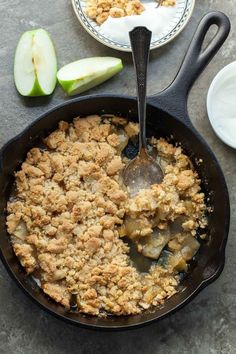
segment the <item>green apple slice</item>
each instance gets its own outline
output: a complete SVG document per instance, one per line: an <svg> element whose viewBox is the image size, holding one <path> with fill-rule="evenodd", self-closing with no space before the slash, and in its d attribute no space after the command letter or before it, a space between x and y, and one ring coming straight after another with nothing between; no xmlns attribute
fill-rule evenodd
<svg viewBox="0 0 236 354"><path fill-rule="evenodd" d="M71 63L63 67L58 71L57 76L59 82L65 91L69 96L79 94L96 86L102 83L121 71L123 67L122 62L119 58L109 57L93 57L79 60Z"/></svg>
<svg viewBox="0 0 236 354"><path fill-rule="evenodd" d="M56 85L57 61L54 47L48 32L43 29L38 29L36 30L28 31L23 34L20 39L16 49L14 65L14 76L16 88L21 95L26 96L39 96L50 95L54 90Z"/></svg>

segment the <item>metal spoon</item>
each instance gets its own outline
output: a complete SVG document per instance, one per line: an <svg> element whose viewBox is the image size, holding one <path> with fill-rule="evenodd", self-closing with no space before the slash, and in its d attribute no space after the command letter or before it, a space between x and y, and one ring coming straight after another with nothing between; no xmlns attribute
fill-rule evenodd
<svg viewBox="0 0 236 354"><path fill-rule="evenodd" d="M148 188L153 184L161 183L163 178L163 173L161 168L157 162L149 154L147 150L146 133L146 95L147 69L151 37L152 33L145 27L136 27L129 33L131 44L134 64L136 72L137 88L138 112L140 132L139 133L139 154L132 160L131 160L124 170L123 177L124 184L126 185L131 196L136 195L140 189L144 189Z"/></svg>
<svg viewBox="0 0 236 354"><path fill-rule="evenodd" d="M157 3L156 8L157 8L162 5L162 2L163 4L164 0L156 0Z"/></svg>

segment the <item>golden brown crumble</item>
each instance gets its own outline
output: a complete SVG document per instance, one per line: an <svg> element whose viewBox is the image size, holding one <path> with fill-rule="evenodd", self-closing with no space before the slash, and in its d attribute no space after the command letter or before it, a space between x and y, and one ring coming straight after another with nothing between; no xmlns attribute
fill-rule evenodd
<svg viewBox="0 0 236 354"><path fill-rule="evenodd" d="M96 316L106 311L117 315L137 314L143 310L163 303L165 299L175 294L179 280L178 271L187 270L187 263L198 250L199 244L195 237L197 228L205 228L206 224L204 196L200 189L200 181L189 159L182 151L181 147L176 147L164 140L152 138L150 143L157 152L164 171L164 182L141 191L131 199L122 183L121 172L128 158L121 158L121 152L129 140L138 134L138 125L118 117L106 118L94 115L83 118L76 118L73 123L59 122L59 128L44 139L47 149L34 148L29 151L20 171L16 172L16 194L8 204L7 225L15 253L28 274L36 272L40 277L43 291L56 301L69 308L72 293L77 299L78 311ZM122 236L127 236L135 242L139 251L145 256L158 260L146 274L138 272L131 262L129 256L129 246L123 241ZM161 251L168 246L170 257L166 263L166 254Z"/></svg>
<svg viewBox="0 0 236 354"><path fill-rule="evenodd" d="M141 14L145 9L140 0L87 0L86 14L92 19L96 21L100 26L110 16L114 18Z"/></svg>
<svg viewBox="0 0 236 354"><path fill-rule="evenodd" d="M161 5L164 6L170 7L171 6L175 6L176 4L176 0L164 0Z"/></svg>

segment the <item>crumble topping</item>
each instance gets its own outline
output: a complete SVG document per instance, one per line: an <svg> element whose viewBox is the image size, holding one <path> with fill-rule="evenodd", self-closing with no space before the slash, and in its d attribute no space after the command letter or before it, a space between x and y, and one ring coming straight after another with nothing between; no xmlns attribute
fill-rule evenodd
<svg viewBox="0 0 236 354"><path fill-rule="evenodd" d="M96 21L100 25L107 20L108 17L110 16L115 18L133 15L138 15L142 13L145 9L140 0L87 0L87 4L86 13L88 17Z"/></svg>
<svg viewBox="0 0 236 354"><path fill-rule="evenodd" d="M16 193L8 203L7 225L15 253L28 274L39 274L43 291L53 299L69 309L72 295L76 297L78 312L101 316L105 311L117 315L132 315L163 303L165 299L176 293L179 280L178 272L187 270L187 262L193 258L200 245L195 237L198 228L204 229L207 225L204 195L201 191L199 178L190 161L180 147L176 147L163 139L152 138L150 142L157 154L164 172L164 181L159 185L153 185L148 189L142 190L132 199L122 182L121 172L129 160L120 154L129 141L138 134L138 125L119 117L103 117L94 115L84 118L76 118L71 124L61 121L58 128L44 140L47 149L32 148L16 175ZM159 261L152 264L148 273L140 273L131 262L129 255L129 246L123 239L124 235L132 240L142 255Z"/></svg>

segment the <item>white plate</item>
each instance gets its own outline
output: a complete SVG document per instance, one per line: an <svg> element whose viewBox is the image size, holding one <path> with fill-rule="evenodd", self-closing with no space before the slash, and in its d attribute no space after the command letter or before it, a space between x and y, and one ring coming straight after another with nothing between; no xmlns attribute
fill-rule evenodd
<svg viewBox="0 0 236 354"><path fill-rule="evenodd" d="M166 44L175 38L184 28L187 24L192 14L195 4L195 0L177 0L177 3L175 7L175 11L174 15L169 23L169 25L165 27L164 31L160 33L153 33L153 39L151 43L151 50L162 46ZM129 44L125 44L120 41L116 41L112 36L103 33L99 25L94 21L87 17L85 12L86 6L86 0L72 0L73 8L79 20L82 25L90 35L105 45L114 49L122 51L131 52L131 48ZM155 3L155 0L147 0L142 2L146 4ZM142 21L140 21L140 25L142 25ZM143 17L139 15L140 19Z"/></svg>
<svg viewBox="0 0 236 354"><path fill-rule="evenodd" d="M236 116L232 117L232 112L227 118L227 111L229 110L220 109L219 101L219 91L224 92L224 99L227 103L227 92L223 89L222 85L226 84L230 84L230 90L236 91L236 61L235 61L223 68L216 76L213 80L210 86L207 97L207 110L209 119L212 127L217 136L225 143L231 147L236 149L236 138L232 136L232 132L236 133Z"/></svg>

